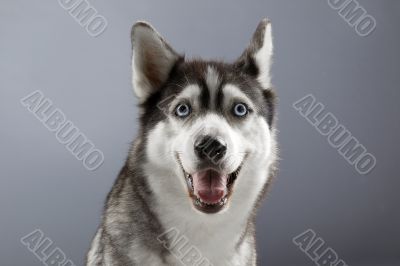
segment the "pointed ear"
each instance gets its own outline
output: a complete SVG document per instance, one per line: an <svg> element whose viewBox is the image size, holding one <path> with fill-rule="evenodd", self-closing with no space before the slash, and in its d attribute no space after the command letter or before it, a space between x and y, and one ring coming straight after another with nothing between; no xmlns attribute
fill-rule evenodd
<svg viewBox="0 0 400 266"><path fill-rule="evenodd" d="M159 89L168 78L170 72L177 61L182 57L174 51L152 26L145 22L138 22L133 25L131 32L132 50L132 79L134 91L141 103L145 101L147 97Z"/></svg>
<svg viewBox="0 0 400 266"><path fill-rule="evenodd" d="M257 78L258 81L260 82L264 89L268 89L271 87L270 76L270 69L272 58L273 49L271 29L271 24L269 20L265 18L259 24L256 30L253 35L252 39L249 45L243 53L236 62L235 65L243 71Z"/></svg>

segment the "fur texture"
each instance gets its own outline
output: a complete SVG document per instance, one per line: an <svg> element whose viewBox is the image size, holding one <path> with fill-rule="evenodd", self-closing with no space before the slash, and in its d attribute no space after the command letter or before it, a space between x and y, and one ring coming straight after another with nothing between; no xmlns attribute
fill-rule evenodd
<svg viewBox="0 0 400 266"><path fill-rule="evenodd" d="M275 96L271 88L270 71L272 52L271 24L265 18L259 24L248 47L234 63L186 59L173 50L159 34L147 23L139 22L132 27L132 48L133 87L140 104L140 131L132 146L127 160L107 198L101 225L97 232L87 256L87 265L111 265L115 266L144 265L230 265L256 265L255 225L254 220L257 207L274 175L277 152L275 137ZM207 169L211 175L218 175L217 181L224 182L224 197L213 205L203 204L204 197L196 191L196 178L201 169ZM194 147L197 140L204 136L223 143L217 149L218 161L201 158ZM171 238L160 241L160 236L172 228L178 232L202 255L189 260L187 256L176 256L182 253L182 247ZM184 117L180 115L184 110L189 112Z"/></svg>

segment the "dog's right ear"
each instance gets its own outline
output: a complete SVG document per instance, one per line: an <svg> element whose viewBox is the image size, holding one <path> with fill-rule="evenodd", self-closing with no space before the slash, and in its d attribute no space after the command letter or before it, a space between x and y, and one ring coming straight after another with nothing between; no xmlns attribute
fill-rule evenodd
<svg viewBox="0 0 400 266"><path fill-rule="evenodd" d="M171 48L168 44L158 33L152 26L145 22L138 22L133 25L131 32L132 51L132 76L133 88L135 93L139 99L139 102L142 103L153 93L159 89L168 78L170 72L177 61L182 57Z"/></svg>
<svg viewBox="0 0 400 266"><path fill-rule="evenodd" d="M236 62L236 66L243 71L257 78L258 81L260 82L264 89L268 89L271 87L270 74L270 68L272 59L273 49L272 37L271 28L271 24L268 19L264 18L258 25L256 30L254 33L251 41L247 48Z"/></svg>

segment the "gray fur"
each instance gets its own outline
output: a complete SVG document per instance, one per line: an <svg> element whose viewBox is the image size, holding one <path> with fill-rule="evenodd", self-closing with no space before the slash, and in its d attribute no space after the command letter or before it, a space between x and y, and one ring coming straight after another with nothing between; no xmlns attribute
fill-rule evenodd
<svg viewBox="0 0 400 266"><path fill-rule="evenodd" d="M199 116L212 112L224 117L228 123L234 125L240 125L240 121L227 116L222 105L225 96L222 91L222 87L226 84L234 84L250 99L256 108L256 115L265 119L271 131L273 156L268 167L268 175L273 176L276 170L275 157L276 144L274 139L275 133L274 124L275 96L271 88L266 88L256 79L260 70L254 59L254 55L262 46L267 20L263 20L258 27L249 46L236 62L231 63L197 60L186 60L175 52L156 32L151 26L142 22L135 25L132 31L132 41L134 50L136 44L135 29L145 27L156 34L151 38L162 41L150 47L158 49L156 54L163 54L165 49L168 54L173 55L171 61L160 66L150 61L151 71L140 73L141 82L151 86L150 91L136 93L139 97L141 113L139 136L133 143L126 162L106 200L102 221L86 259L86 265L90 266L111 265L115 266L146 265L175 265L176 261L171 253L157 238L168 229L164 227L157 200L157 196L151 188L145 167L148 162L147 146L149 145L149 132L156 127L159 123L167 120L169 115L164 109L155 107L173 95L179 94L187 84L196 84L201 88ZM256 264L255 223L256 210L267 189L271 179L260 189L252 210L246 219L246 223L239 232L230 232L235 240L235 253L244 255L241 259L243 265L252 266ZM207 86L205 72L210 67L216 71L220 79L214 92ZM228 261L232 255L221 253L220 256ZM168 66L168 76L166 70L159 71L154 68ZM196 117L188 119L187 124L194 123ZM176 217L177 220L184 221L188 217ZM219 235L210 236L210 243ZM213 92L216 96L211 103L211 96ZM138 55L143 51L133 51ZM243 252L247 245L251 248ZM164 61L171 59L167 56ZM166 109L172 108L167 104ZM153 58L148 60L157 60Z"/></svg>

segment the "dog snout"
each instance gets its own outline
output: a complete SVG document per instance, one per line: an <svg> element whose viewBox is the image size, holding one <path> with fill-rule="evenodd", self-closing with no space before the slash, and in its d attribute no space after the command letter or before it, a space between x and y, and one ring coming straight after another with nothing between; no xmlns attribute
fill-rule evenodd
<svg viewBox="0 0 400 266"><path fill-rule="evenodd" d="M216 164L224 157L227 151L227 145L225 141L220 137L215 137L207 135L206 136L202 136L198 137L194 144L194 148L196 156L200 159L211 163Z"/></svg>

